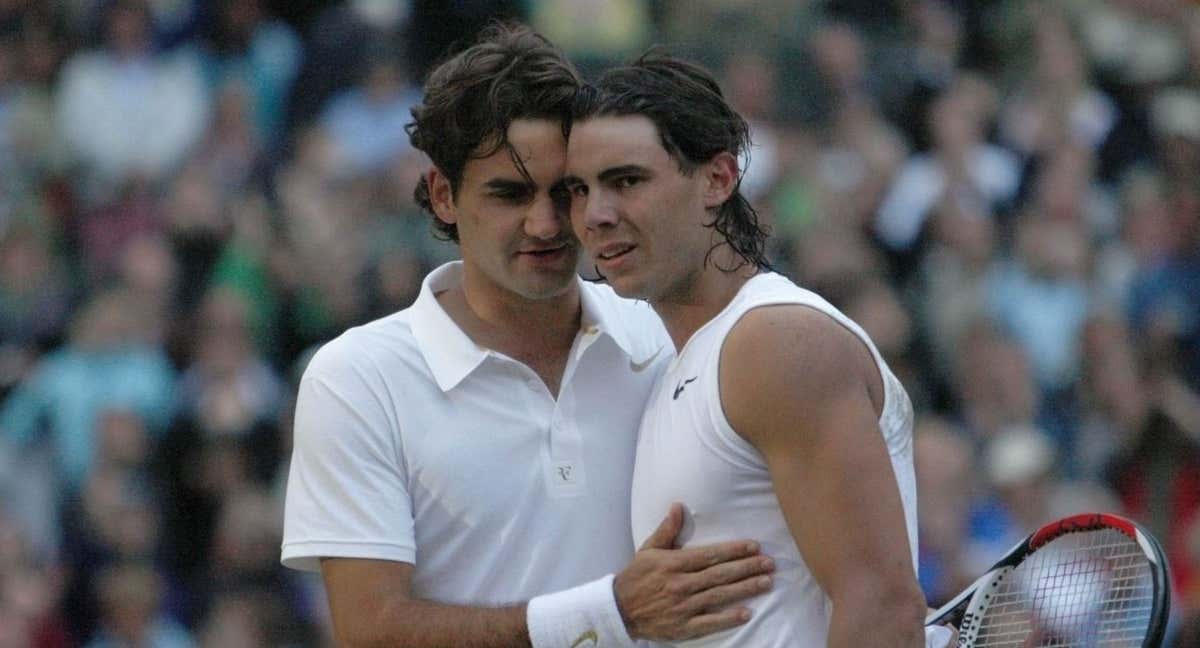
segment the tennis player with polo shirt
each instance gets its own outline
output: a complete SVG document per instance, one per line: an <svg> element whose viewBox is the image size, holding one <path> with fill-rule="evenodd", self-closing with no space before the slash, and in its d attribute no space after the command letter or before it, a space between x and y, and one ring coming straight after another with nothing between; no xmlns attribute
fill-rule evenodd
<svg viewBox="0 0 1200 648"><path fill-rule="evenodd" d="M575 273L580 247L571 232L561 188L567 147L561 119L568 115L580 79L558 50L525 27L495 27L477 43L433 70L410 128L410 138L433 161L416 194L443 234L459 243L463 260L433 271L412 307L344 333L316 353L301 382L295 420L295 442L287 493L282 559L289 567L322 571L339 645L370 645L572 648L632 646L635 640L692 638L747 622L749 611L738 602L769 589L772 564L754 542L738 539L699 548L674 549L674 541L683 521L680 507L663 504L659 529L635 552L631 537L629 502L637 425L654 381L674 354L661 323L648 306L620 299L607 287L582 282Z"/></svg>
<svg viewBox="0 0 1200 648"><path fill-rule="evenodd" d="M916 581L916 498L912 450L912 409L904 390L863 330L823 299L768 270L763 253L766 234L740 192L738 158L748 147L747 123L727 105L714 78L698 66L666 56L647 55L634 64L606 72L593 92L582 91L569 136L567 177L574 230L610 285L622 296L647 300L662 318L678 352L661 377L642 420L632 494L634 541L653 534L656 510L678 500L690 510L690 526L678 540L685 548L753 533L777 565L774 589L748 601L755 614L747 624L677 645L771 648L926 646L924 597ZM930 630L929 645L945 645L952 633L944 627Z"/></svg>

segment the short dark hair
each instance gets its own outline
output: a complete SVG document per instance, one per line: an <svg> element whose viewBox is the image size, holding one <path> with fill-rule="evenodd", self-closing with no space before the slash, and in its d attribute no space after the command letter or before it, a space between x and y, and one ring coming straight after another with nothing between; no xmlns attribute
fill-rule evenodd
<svg viewBox="0 0 1200 648"><path fill-rule="evenodd" d="M572 116L573 122L604 116L645 116L655 124L663 147L685 175L689 175L698 167L723 151L747 160L751 143L748 124L726 101L719 85L712 75L700 65L668 55L657 48L652 48L631 64L609 70L602 75L594 86L585 87L578 94ZM756 211L740 191L741 175L739 171L738 183L733 194L719 208L715 219L706 225L714 228L743 260L735 267L722 270L733 271L747 264L762 268L770 268L765 252L769 231L761 221ZM709 249L709 256L722 242Z"/></svg>
<svg viewBox="0 0 1200 648"><path fill-rule="evenodd" d="M582 82L578 72L557 47L527 26L511 23L495 23L485 29L474 44L436 66L427 78L422 102L412 109L413 121L405 126L412 145L427 154L432 162L449 181L452 191L458 192L466 162L489 156L506 147L522 175L528 179L527 173L506 137L512 120L528 118L558 119L564 122L569 118L575 95ZM427 180L423 177L413 193L416 202L433 215ZM434 213L435 236L458 242L457 227L439 220Z"/></svg>

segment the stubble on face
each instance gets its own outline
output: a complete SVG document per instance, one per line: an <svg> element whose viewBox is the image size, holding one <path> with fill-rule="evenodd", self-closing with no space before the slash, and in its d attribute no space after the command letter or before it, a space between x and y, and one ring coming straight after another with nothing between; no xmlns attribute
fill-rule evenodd
<svg viewBox="0 0 1200 648"><path fill-rule="evenodd" d="M463 174L454 209L468 286L489 299L508 301L543 301L568 294L575 283L579 246L567 222L566 205L554 193L560 186L565 165L566 147L560 124L550 120L515 120L509 129L507 138L510 147L502 147L485 157L468 161ZM529 176L524 176L513 158L514 151Z"/></svg>

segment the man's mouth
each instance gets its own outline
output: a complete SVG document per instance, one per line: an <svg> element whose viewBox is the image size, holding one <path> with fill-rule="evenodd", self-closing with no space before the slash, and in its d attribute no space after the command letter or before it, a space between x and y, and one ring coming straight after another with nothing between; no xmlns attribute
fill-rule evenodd
<svg viewBox="0 0 1200 648"><path fill-rule="evenodd" d="M602 260L611 260L621 256L632 250L636 246L626 243L619 244L610 244L600 249L597 253L597 257Z"/></svg>
<svg viewBox="0 0 1200 648"><path fill-rule="evenodd" d="M567 245L565 243L547 247L526 249L518 251L521 254L526 254L541 257L550 256L566 249Z"/></svg>

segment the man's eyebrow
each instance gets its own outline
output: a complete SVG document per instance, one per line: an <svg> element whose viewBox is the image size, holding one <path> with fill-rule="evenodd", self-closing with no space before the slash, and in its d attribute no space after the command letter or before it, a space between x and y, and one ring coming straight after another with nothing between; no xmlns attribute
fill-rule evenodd
<svg viewBox="0 0 1200 648"><path fill-rule="evenodd" d="M528 190L533 188L533 184L522 180L515 180L500 178L494 178L484 183L485 187L491 190L516 191Z"/></svg>
<svg viewBox="0 0 1200 648"><path fill-rule="evenodd" d="M648 172L644 167L634 164L630 164L609 168L604 170L598 175L598 179L602 182L609 180L613 178L631 174L644 175Z"/></svg>

